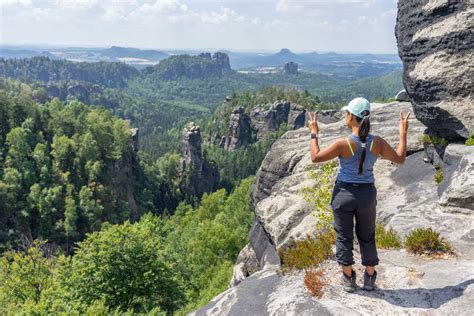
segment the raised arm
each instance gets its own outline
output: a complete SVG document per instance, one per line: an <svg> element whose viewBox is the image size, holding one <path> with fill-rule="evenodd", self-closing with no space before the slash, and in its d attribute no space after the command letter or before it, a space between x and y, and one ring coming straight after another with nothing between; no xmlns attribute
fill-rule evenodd
<svg viewBox="0 0 474 316"><path fill-rule="evenodd" d="M388 160L392 161L398 164L403 164L405 160L406 156L407 139L408 119L410 115L410 111L404 119L402 114L404 113L400 112L400 122L399 127L400 141L397 149L395 150L382 138L378 136L378 140L380 144L380 155L384 158Z"/></svg>
<svg viewBox="0 0 474 316"><path fill-rule="evenodd" d="M342 141L338 140L334 142L326 148L322 150L320 150L318 142L318 138L311 138L310 142L311 162L321 162L325 161L330 160L340 155L341 151L341 142ZM310 113L309 127L311 134L318 134L319 130L317 123L317 112Z"/></svg>

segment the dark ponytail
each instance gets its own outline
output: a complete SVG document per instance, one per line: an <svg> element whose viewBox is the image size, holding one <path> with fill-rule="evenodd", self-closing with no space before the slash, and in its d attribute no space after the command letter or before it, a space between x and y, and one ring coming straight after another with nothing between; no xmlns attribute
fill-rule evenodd
<svg viewBox="0 0 474 316"><path fill-rule="evenodd" d="M363 118L356 116L356 120L359 124L359 137L363 145L361 157L360 156L359 162L358 173L361 174L363 170L363 165L365 160L366 154L366 146L365 146L370 129L369 111L365 110L367 111L362 112Z"/></svg>

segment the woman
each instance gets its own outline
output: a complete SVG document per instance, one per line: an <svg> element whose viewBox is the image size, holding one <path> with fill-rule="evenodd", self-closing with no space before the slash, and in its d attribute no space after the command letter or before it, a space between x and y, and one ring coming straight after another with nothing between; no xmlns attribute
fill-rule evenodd
<svg viewBox="0 0 474 316"><path fill-rule="evenodd" d="M377 191L374 184L373 166L379 155L384 158L399 164L403 164L406 156L406 139L410 112L404 117L401 111L399 127L400 141L396 151L381 137L370 134L370 102L363 98L355 98L346 106L341 109L345 114L345 122L351 133L346 137L342 137L336 140L325 149L320 150L318 143L318 135L317 112L310 113L309 128L311 132L310 149L312 162L321 162L339 157L339 168L331 199L331 206L334 216L334 228L336 232L336 255L337 261L342 267L342 281L344 288L348 293L357 290L356 279L356 272L351 268L354 263L352 251L353 247L353 224L355 216L356 235L359 241L362 263L365 267L363 289L368 290L373 290L377 274L374 267L379 263L375 241L376 197Z"/></svg>

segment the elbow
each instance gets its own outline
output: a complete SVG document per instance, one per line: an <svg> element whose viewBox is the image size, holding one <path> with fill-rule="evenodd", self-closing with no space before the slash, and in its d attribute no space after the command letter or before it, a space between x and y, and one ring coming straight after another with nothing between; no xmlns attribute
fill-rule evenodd
<svg viewBox="0 0 474 316"><path fill-rule="evenodd" d="M402 156L401 158L400 156L397 162L399 164L404 164L405 160L406 160L406 156Z"/></svg>
<svg viewBox="0 0 474 316"><path fill-rule="evenodd" d="M317 156L312 156L311 159L312 163L316 163L321 162L321 159Z"/></svg>

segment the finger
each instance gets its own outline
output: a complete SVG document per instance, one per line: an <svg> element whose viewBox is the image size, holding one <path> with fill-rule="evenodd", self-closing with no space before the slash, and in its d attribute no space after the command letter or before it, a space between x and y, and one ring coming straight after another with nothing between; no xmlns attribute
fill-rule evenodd
<svg viewBox="0 0 474 316"><path fill-rule="evenodd" d="M403 115L401 110L399 116L401 121L402 119L403 121Z"/></svg>
<svg viewBox="0 0 474 316"><path fill-rule="evenodd" d="M407 122L409 117L411 113L411 112L409 111L405 119Z"/></svg>

